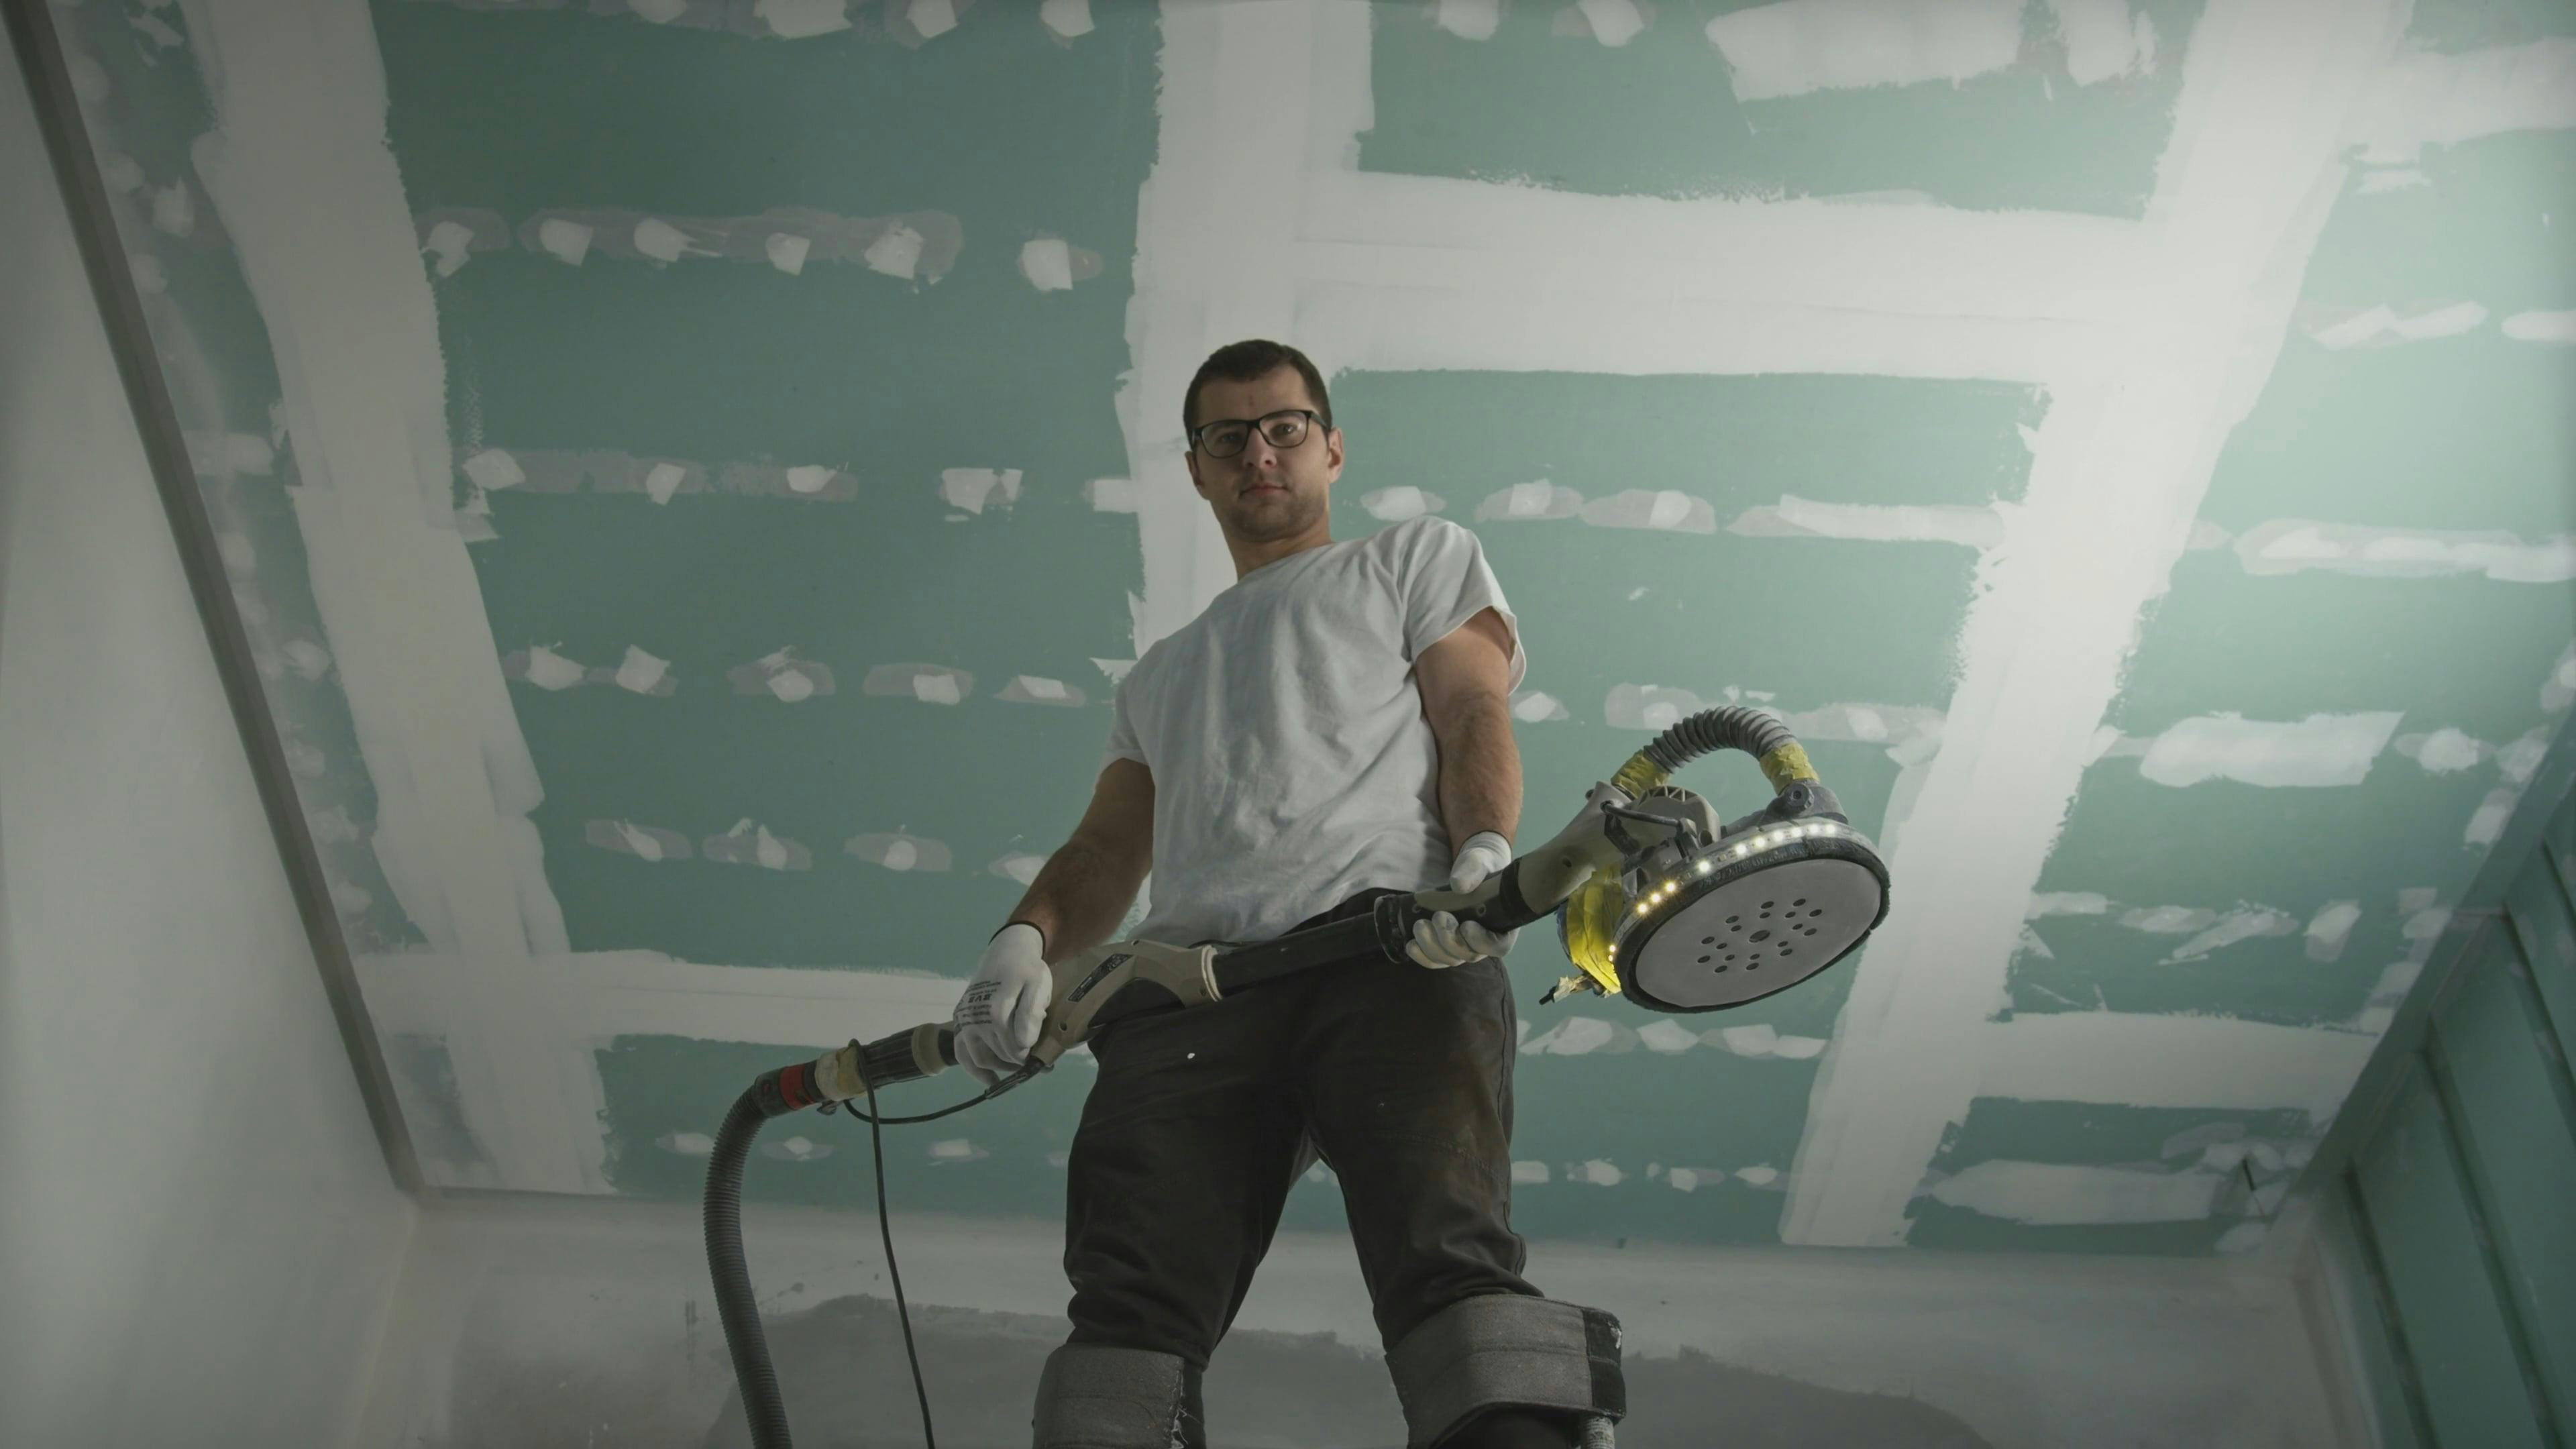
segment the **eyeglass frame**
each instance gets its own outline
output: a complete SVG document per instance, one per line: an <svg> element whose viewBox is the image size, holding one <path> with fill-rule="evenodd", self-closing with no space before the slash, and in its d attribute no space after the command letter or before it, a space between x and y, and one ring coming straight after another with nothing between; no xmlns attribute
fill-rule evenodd
<svg viewBox="0 0 2576 1449"><path fill-rule="evenodd" d="M1278 409L1254 419L1234 418L1212 419L1189 430L1184 439L1193 449L1210 458L1231 459L1241 456L1253 433L1262 431L1260 425L1274 418L1299 414L1307 419L1308 437L1312 436L1315 427L1320 424L1328 434L1331 430L1330 421L1317 411L1307 408ZM1249 425L1244 445L1230 453L1218 454L1208 449L1203 436L1209 429L1228 423L1241 423ZM1282 451L1302 447L1307 438L1301 437L1297 443Z"/></svg>

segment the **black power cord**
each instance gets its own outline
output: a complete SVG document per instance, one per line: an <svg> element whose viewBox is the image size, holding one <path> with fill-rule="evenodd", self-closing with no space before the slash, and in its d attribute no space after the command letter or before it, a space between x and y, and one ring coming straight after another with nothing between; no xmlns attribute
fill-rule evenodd
<svg viewBox="0 0 2576 1449"><path fill-rule="evenodd" d="M881 1237L924 1432L926 1449L936 1449L935 1430L892 1238L882 1146L883 1125L905 1125L938 1120L995 1098L1032 1077L1040 1069L1032 1064L993 1084L979 1095L934 1112L901 1117L884 1117L862 1110L855 1102L824 1102L818 1109L827 1114L842 1111L869 1124L873 1174Z"/></svg>

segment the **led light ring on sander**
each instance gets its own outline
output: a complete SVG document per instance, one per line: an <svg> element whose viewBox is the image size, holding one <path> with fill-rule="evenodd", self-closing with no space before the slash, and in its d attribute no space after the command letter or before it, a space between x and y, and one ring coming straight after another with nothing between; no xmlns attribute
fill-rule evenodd
<svg viewBox="0 0 2576 1449"><path fill-rule="evenodd" d="M1743 1005L1797 984L1838 961L1872 931L1887 909L1886 870L1863 838L1841 821L1810 819L1753 829L1703 849L1635 901L1609 949L1624 994L1649 1009L1688 1014Z"/></svg>
<svg viewBox="0 0 2576 1449"><path fill-rule="evenodd" d="M1888 910L1888 874L1871 843L1850 825L1786 726L1762 711L1732 706L1702 712L1674 725L1628 761L1610 783L1632 800L1645 804L1683 763L1715 749L1736 749L1755 756L1777 796L1766 810L1729 825L1717 838L1649 873L1634 861L1626 879L1594 881L1567 904L1559 923L1570 950L1579 936L1597 944L1613 910L1618 913L1600 963L1577 959L1593 975L1607 964L1620 992L1647 1009L1689 1014L1739 1006L1795 985L1841 960L1873 931Z"/></svg>

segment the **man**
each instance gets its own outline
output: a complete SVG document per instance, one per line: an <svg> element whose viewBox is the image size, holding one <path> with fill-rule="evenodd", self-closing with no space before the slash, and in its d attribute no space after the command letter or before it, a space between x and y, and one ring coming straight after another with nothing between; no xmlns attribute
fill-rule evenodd
<svg viewBox="0 0 2576 1449"><path fill-rule="evenodd" d="M1052 987L1045 963L1107 940L1150 869L1154 887L1143 939L1256 941L1363 910L1389 891L1473 887L1508 862L1522 793L1507 698L1526 668L1511 615L1471 531L1428 517L1338 544L1329 535L1329 492L1345 461L1321 374L1295 348L1249 340L1212 354L1183 399L1189 473L1225 538L1239 576L1194 622L1148 649L1119 687L1106 763L1087 813L992 941L957 1013L959 1059L986 1082L1015 1068L1036 1039ZM1292 1185L1318 1152L1339 1176L1352 1235L1414 1443L1482 1449L1562 1449L1588 1413L1620 1410L1615 1324L1606 1315L1544 1299L1520 1275L1525 1249L1508 1224L1511 1076L1517 1032L1500 937L1441 913L1407 947L1418 967L1363 959L1304 973L1204 1007L1119 1020L1092 1040L1099 1067L1067 1165L1071 1340L1048 1361L1036 1414L1040 1449L1158 1449L1202 1444L1197 1377L1241 1304Z"/></svg>

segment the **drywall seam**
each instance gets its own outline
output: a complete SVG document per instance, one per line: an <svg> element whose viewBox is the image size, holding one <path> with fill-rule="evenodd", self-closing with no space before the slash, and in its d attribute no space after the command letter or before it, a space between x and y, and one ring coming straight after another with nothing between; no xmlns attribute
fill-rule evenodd
<svg viewBox="0 0 2576 1449"><path fill-rule="evenodd" d="M2097 728L2115 694L2141 610L2166 588L2229 429L2248 412L2280 351L2308 253L2344 174L2338 147L2355 96L2395 39L2398 7L2311 0L2215 0L2194 29L2174 129L2145 225L2155 249L2135 291L2153 302L2128 347L2053 387L2023 506L2011 517L2004 546L1986 556L1962 635L1962 676L1943 738L1891 871L1908 889L1860 964L1814 1091L1783 1220L1783 1237L1798 1244L1893 1245L1905 1236L1905 1206L1944 1133L1978 1092L1983 1022L2002 1002L2005 972L2041 868L2071 806Z"/></svg>
<svg viewBox="0 0 2576 1449"><path fill-rule="evenodd" d="M2445 54L2415 51L2396 56L2375 78L2365 93L2348 136L2363 147L2360 160L2372 166L2413 163L2427 144L2446 146L2515 130L2576 128L2576 38L2551 37L2516 45Z"/></svg>
<svg viewBox="0 0 2576 1449"><path fill-rule="evenodd" d="M1616 262L1595 263L1605 279L1553 282L1534 275L1517 285L1495 267L1460 267L1439 284L1400 286L1354 280L1312 280L1302 286L1296 318L1300 335L1332 353L1332 366L1371 370L1562 371L1619 375L1859 374L1930 379L2046 382L2104 353L2119 333L2104 323L2078 320L1942 316L1762 300L1657 298L1605 278Z"/></svg>
<svg viewBox="0 0 2576 1449"><path fill-rule="evenodd" d="M2098 1011L2027 1014L1983 1025L1974 1038L1977 1096L2138 1106L2258 1111L2291 1108L2308 1111L2321 1126L2337 1107L2377 1043L2377 1034L2321 1027L2295 1027L2231 1018Z"/></svg>
<svg viewBox="0 0 2576 1449"><path fill-rule="evenodd" d="M693 963L644 950L609 950L530 956L525 965L557 1013L557 1033L567 1054L585 1057L584 1046L628 1035L674 1036L787 1046L834 1047L853 1039L870 1040L951 1016L959 988L955 978L895 970L760 967ZM357 957L358 975L385 1031L442 1035L474 1026L479 1017L469 973L453 956L385 952Z"/></svg>
<svg viewBox="0 0 2576 1449"><path fill-rule="evenodd" d="M448 1036L467 1121L490 1153L494 1182L537 1191L604 1191L605 1140L588 1122L599 1092L566 1081L551 1028L556 1012L525 966L532 955L564 951L563 927L527 814L542 794L509 700L470 559L456 524L437 322L403 187L384 137L385 77L368 11L319 1L189 0L190 32L199 37L217 127L199 144L198 167L236 248L270 334L303 483L294 495L320 614L336 656L363 756L380 798L374 845L396 897L455 972L472 1018Z"/></svg>
<svg viewBox="0 0 2576 1449"><path fill-rule="evenodd" d="M1325 170L1308 179L1309 214L1300 232L1322 275L1415 284L1528 276L1616 296L1656 282L1686 298L1781 303L1901 315L2126 324L2153 320L2152 303L2136 296L2134 278L2155 268L2154 238L2134 221L2071 214L1820 200L1757 201L1589 195L1461 179Z"/></svg>
<svg viewBox="0 0 2576 1449"><path fill-rule="evenodd" d="M1308 76L1314 27L1350 6L1175 4L1163 9L1157 158L1139 192L1134 292L1128 308L1127 335L1133 365L1116 400L1129 460L1142 553L1143 591L1131 608L1137 654L1190 620L1235 577L1222 537L1186 473L1180 413L1189 380L1209 352L1226 343L1256 336L1296 342L1294 238L1298 224L1299 189L1253 185L1240 164L1246 155L1302 156L1310 144L1304 84L1268 87L1262 105L1242 105L1238 79L1245 75Z"/></svg>

